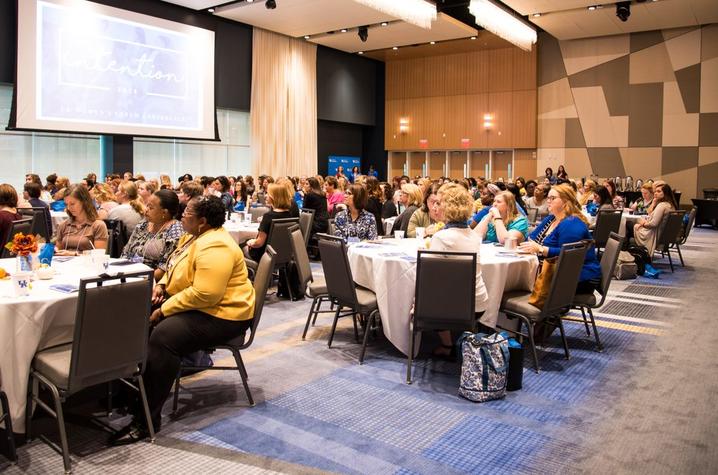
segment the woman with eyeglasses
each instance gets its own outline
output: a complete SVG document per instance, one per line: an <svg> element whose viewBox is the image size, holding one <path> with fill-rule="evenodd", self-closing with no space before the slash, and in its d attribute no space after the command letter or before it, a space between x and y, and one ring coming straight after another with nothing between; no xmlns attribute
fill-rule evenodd
<svg viewBox="0 0 718 475"><path fill-rule="evenodd" d="M377 238L377 228L375 219L373 215L365 209L367 201L367 191L360 185L352 185L345 193L345 202L347 209L338 213L335 219L335 235L341 237L347 242L351 239L364 240L372 240Z"/></svg>
<svg viewBox="0 0 718 475"><path fill-rule="evenodd" d="M553 258L559 255L563 244L571 243L592 239L589 230L589 224L582 212L572 187L567 184L561 184L552 187L548 194L547 199L550 214L541 222L529 236L529 240L520 244L520 250L530 252L544 258ZM591 293L600 286L601 278L601 269L596 254L595 249L592 245L587 252L581 272L576 293Z"/></svg>

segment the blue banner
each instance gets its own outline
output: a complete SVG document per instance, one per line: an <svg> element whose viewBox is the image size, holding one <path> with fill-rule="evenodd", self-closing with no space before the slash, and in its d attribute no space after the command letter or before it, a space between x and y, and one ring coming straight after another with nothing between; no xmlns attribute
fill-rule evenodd
<svg viewBox="0 0 718 475"><path fill-rule="evenodd" d="M327 175L336 175L338 167L342 165L344 174L348 177L350 176L352 168L355 166L359 167L361 172L361 158L353 156L338 156L330 155L328 158L328 170Z"/></svg>

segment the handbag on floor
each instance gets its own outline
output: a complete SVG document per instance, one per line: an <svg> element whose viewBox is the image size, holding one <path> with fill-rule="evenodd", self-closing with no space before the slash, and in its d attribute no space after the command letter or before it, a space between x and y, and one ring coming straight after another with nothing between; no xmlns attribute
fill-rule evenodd
<svg viewBox="0 0 718 475"><path fill-rule="evenodd" d="M618 257L618 260L614 272L614 277L618 280L636 279L638 267L635 261L635 257L627 251L621 251Z"/></svg>
<svg viewBox="0 0 718 475"><path fill-rule="evenodd" d="M475 333L466 332L459 338L459 346L461 350L462 362L459 391L459 395L474 402L483 402L503 398L506 391L509 360L509 349L508 340L504 334L498 333L489 336L483 333Z"/></svg>
<svg viewBox="0 0 718 475"><path fill-rule="evenodd" d="M650 264L651 259L648 250L644 246L636 245L631 245L627 251L634 257L637 268L637 275L643 276L645 272L645 268L646 264Z"/></svg>

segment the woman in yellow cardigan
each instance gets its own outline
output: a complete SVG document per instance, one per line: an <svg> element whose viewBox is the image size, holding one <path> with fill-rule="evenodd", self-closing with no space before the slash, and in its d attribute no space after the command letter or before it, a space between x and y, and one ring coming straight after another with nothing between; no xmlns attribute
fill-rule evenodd
<svg viewBox="0 0 718 475"><path fill-rule="evenodd" d="M182 215L182 224L187 234L180 239L176 250L169 259L167 272L153 290L153 304L160 305L149 318L155 325L149 340L147 366L144 375L148 401L155 430L159 430L161 422L161 410L179 370L182 356L229 340L245 332L250 327L254 309L255 297L254 288L249 280L243 253L234 240L223 227L226 209L220 199L212 196L192 199ZM146 437L147 432L141 416L115 436L113 441L117 444L131 443Z"/></svg>

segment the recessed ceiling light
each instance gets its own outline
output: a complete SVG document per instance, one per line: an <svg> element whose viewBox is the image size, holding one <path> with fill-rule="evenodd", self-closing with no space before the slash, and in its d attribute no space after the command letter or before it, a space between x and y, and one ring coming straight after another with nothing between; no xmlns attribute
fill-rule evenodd
<svg viewBox="0 0 718 475"><path fill-rule="evenodd" d="M534 13L532 16L535 18L537 18L541 16L543 14L539 13Z"/></svg>
<svg viewBox="0 0 718 475"><path fill-rule="evenodd" d="M214 13L215 11L215 9L213 8L209 8L208 11L210 13Z"/></svg>
<svg viewBox="0 0 718 475"><path fill-rule="evenodd" d="M253 0L246 0L247 3L252 3L255 1Z"/></svg>
<svg viewBox="0 0 718 475"><path fill-rule="evenodd" d="M437 43L435 41L431 41L430 44L433 45Z"/></svg>
<svg viewBox="0 0 718 475"><path fill-rule="evenodd" d="M365 53L363 51L359 51L358 53L359 55L363 55Z"/></svg>
<svg viewBox="0 0 718 475"><path fill-rule="evenodd" d="M589 11L593 11L597 9L598 8L597 5L590 5L592 6L588 6L587 8Z"/></svg>
<svg viewBox="0 0 718 475"><path fill-rule="evenodd" d="M388 22L383 22L382 21L381 26L388 26Z"/></svg>
<svg viewBox="0 0 718 475"><path fill-rule="evenodd" d="M395 46L391 49L396 50L400 49L396 46Z"/></svg>
<svg viewBox="0 0 718 475"><path fill-rule="evenodd" d="M342 33L346 33L347 31L348 30L344 28L342 29L341 30Z"/></svg>
<svg viewBox="0 0 718 475"><path fill-rule="evenodd" d="M476 40L478 38L475 36L473 36L469 38L472 40Z"/></svg>

